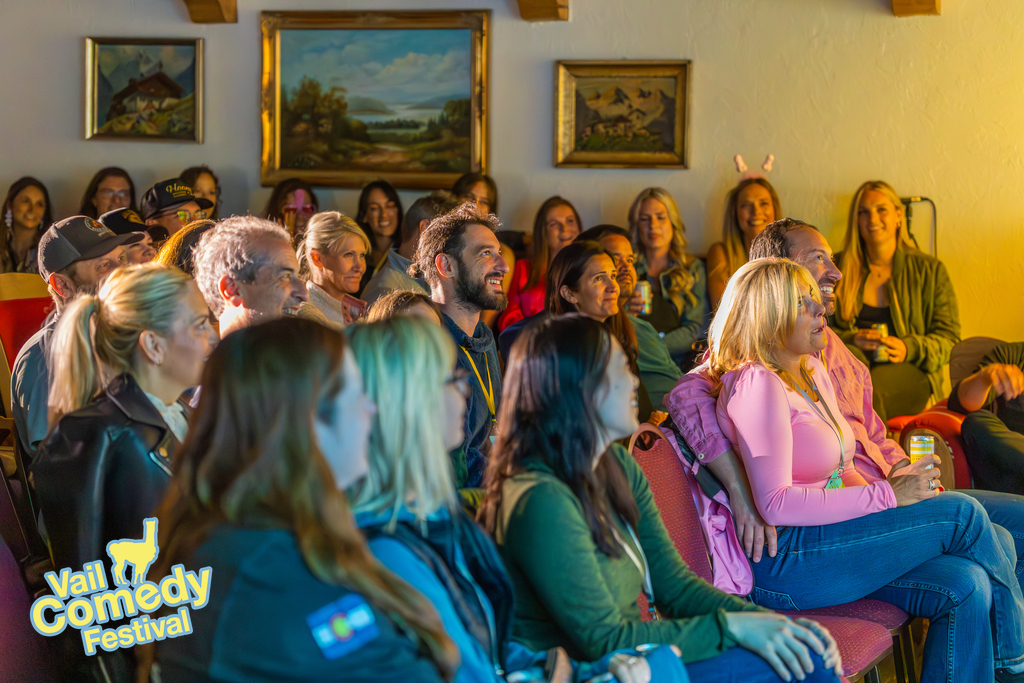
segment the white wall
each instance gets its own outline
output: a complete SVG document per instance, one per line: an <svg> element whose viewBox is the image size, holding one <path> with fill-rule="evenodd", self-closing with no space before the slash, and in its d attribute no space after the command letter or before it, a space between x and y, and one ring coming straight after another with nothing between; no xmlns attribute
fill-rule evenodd
<svg viewBox="0 0 1024 683"><path fill-rule="evenodd" d="M945 0L942 17L894 18L885 0L571 0L572 21L536 24L520 20L513 0L302 0L239 0L239 22L234 25L192 25L180 0L5 0L0 3L0 186L24 174L38 175L51 189L61 216L75 211L86 181L99 166L124 165L142 188L196 163L208 163L221 174L228 211L260 211L270 191L259 186L260 134L259 121L260 11L266 9L493 9L491 172L501 188L501 215L509 227L528 229L537 204L556 192L574 201L588 226L600 221L622 223L632 196L645 185L664 185L678 198L695 252L703 253L718 236L724 192L737 180L730 158L738 152L757 164L770 151L778 160L770 179L779 191L785 213L818 224L838 247L852 191L865 179L885 178L901 193L933 197L939 208L939 256L947 263L960 299L964 335L987 334L1009 339L1024 339L1021 192L1024 182L1024 4L1019 0ZM690 170L556 170L552 164L552 80L554 59L685 58L693 60ZM202 37L206 39L206 141L203 145L85 141L82 135L84 36ZM318 190L322 206L353 212L357 195L349 190ZM928 214L922 208L918 231L924 233Z"/></svg>

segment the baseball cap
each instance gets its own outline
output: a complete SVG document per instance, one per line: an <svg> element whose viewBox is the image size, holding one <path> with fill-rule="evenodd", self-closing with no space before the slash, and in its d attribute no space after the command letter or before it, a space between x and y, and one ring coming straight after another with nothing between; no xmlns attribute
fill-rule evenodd
<svg viewBox="0 0 1024 683"><path fill-rule="evenodd" d="M39 242L37 261L41 276L48 281L51 274L62 271L75 262L99 257L110 252L118 246L135 243L143 239L142 233L134 232L117 235L103 224L85 216L74 216L55 223L44 233Z"/></svg>
<svg viewBox="0 0 1024 683"><path fill-rule="evenodd" d="M127 208L122 208L110 211L99 217L98 221L111 230L114 234L119 235L135 232L142 232L147 230L147 227L139 214L132 210Z"/></svg>
<svg viewBox="0 0 1024 683"><path fill-rule="evenodd" d="M196 202L201 209L208 209L213 207L213 202L207 199L194 197L192 188L177 178L158 182L144 194L141 201L141 209L142 217L147 220L185 205L191 202Z"/></svg>

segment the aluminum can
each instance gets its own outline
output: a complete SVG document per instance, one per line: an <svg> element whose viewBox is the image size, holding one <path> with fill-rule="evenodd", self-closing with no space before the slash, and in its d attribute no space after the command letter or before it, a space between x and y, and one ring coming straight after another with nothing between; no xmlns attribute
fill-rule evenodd
<svg viewBox="0 0 1024 683"><path fill-rule="evenodd" d="M651 314L653 305L653 291L650 284L647 280L638 281L635 291L635 293L643 297L644 303L642 310L640 312L641 315L647 315Z"/></svg>
<svg viewBox="0 0 1024 683"><path fill-rule="evenodd" d="M908 455L911 463L915 462L923 457L935 454L935 444L934 437L930 435L914 435L910 437L909 444Z"/></svg>
<svg viewBox="0 0 1024 683"><path fill-rule="evenodd" d="M889 348L884 346L879 346L874 353L874 362L889 362ZM871 329L878 331L883 338L889 337L887 323L879 323L871 325Z"/></svg>

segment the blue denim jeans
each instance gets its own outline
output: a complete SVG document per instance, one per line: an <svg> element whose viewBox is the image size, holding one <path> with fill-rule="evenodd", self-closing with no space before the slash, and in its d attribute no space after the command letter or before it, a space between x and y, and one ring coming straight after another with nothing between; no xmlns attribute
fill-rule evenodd
<svg viewBox="0 0 1024 683"><path fill-rule="evenodd" d="M752 564L757 584L751 597L757 604L776 609L804 609L839 604L866 597L884 600L930 620L921 683L992 681L994 669L1024 663L1024 601L1015 571L1016 557L1014 539L1006 530L993 525L979 500L957 492L948 492L914 505L887 510L840 523L811 527L787 527L779 530L777 555Z"/></svg>
<svg viewBox="0 0 1024 683"><path fill-rule="evenodd" d="M993 491L958 489L957 492L973 497L982 504L993 523L1007 530L1013 540L1015 554L1014 558L1015 566L1015 573L1020 583L1024 566L1024 496Z"/></svg>
<svg viewBox="0 0 1024 683"><path fill-rule="evenodd" d="M685 665L691 683L783 683L784 679L780 678L768 662L758 655L740 647L733 647L721 655ZM831 669L826 669L820 656L811 652L814 670L804 679L804 683L838 683L839 679ZM651 678L655 683L658 678Z"/></svg>

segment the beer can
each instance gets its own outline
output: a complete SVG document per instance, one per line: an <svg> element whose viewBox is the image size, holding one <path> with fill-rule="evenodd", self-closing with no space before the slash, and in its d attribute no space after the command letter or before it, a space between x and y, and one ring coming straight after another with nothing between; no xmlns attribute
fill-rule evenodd
<svg viewBox="0 0 1024 683"><path fill-rule="evenodd" d="M889 362L889 348L881 344L874 352L874 362ZM871 329L878 331L883 338L888 337L888 330L886 322L871 325Z"/></svg>
<svg viewBox="0 0 1024 683"><path fill-rule="evenodd" d="M643 297L644 303L642 310L640 312L641 315L647 315L651 314L653 305L653 291L650 283L646 279L638 282L634 293Z"/></svg>
<svg viewBox="0 0 1024 683"><path fill-rule="evenodd" d="M925 456L935 455L935 446L934 437L930 435L914 435L910 437L908 452L909 460L913 463Z"/></svg>

